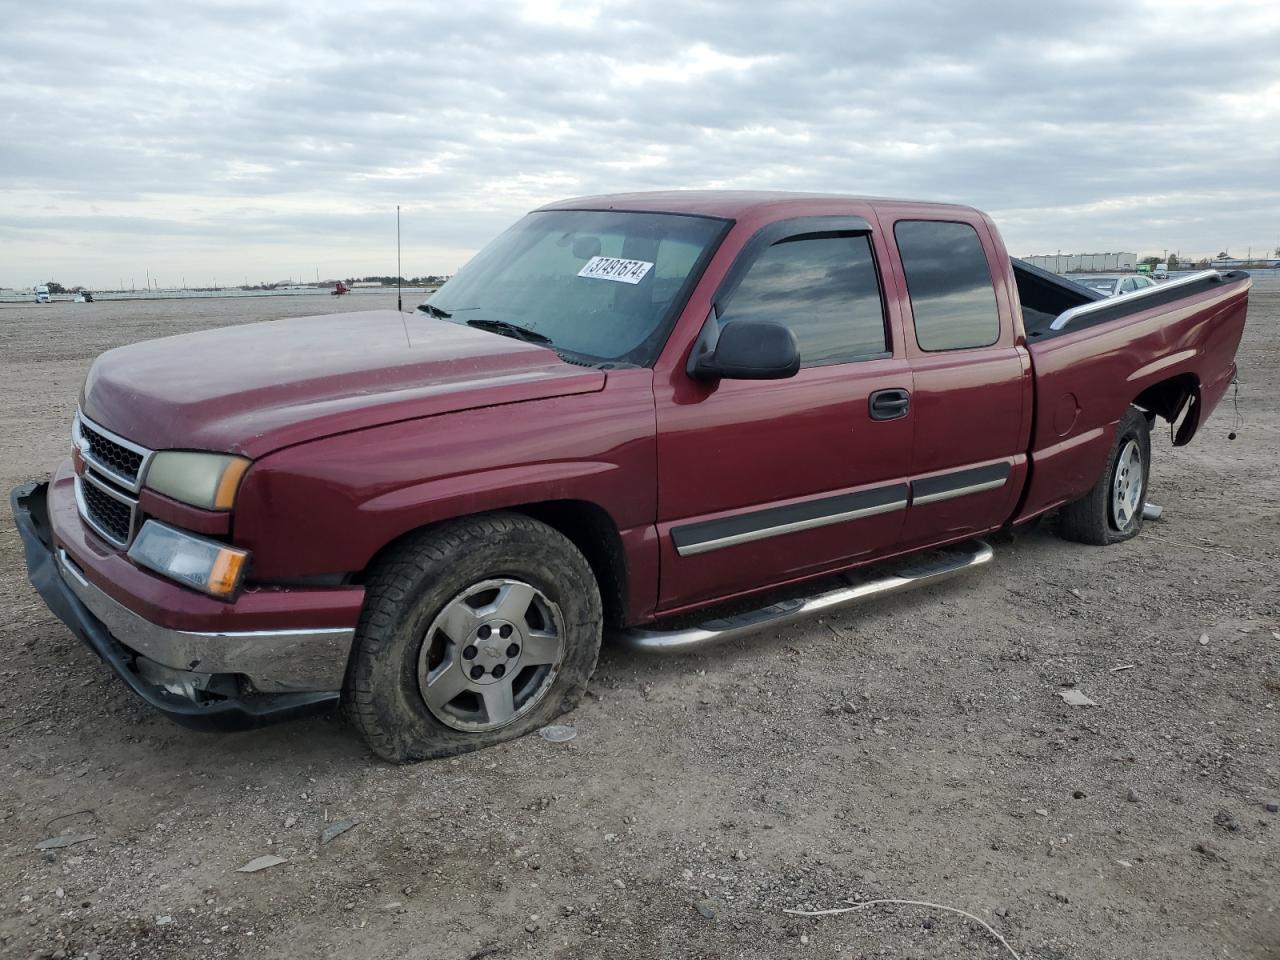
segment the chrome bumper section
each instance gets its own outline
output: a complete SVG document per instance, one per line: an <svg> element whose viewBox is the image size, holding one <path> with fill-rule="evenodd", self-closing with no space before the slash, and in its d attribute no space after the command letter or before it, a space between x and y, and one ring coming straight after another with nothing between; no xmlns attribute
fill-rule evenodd
<svg viewBox="0 0 1280 960"><path fill-rule="evenodd" d="M70 591L108 630L117 641L165 670L151 670L166 677L163 686L203 689L212 674L238 674L247 677L255 689L264 693L287 693L309 691L340 691L354 635L352 628L333 628L235 632L191 632L159 626L125 607L88 581L64 550L57 549L58 570Z"/></svg>

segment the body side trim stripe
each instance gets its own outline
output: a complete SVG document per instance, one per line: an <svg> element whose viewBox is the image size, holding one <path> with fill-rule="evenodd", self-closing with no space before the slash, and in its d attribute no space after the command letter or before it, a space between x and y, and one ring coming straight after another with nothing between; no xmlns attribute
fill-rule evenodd
<svg viewBox="0 0 1280 960"><path fill-rule="evenodd" d="M926 505L1001 487L1007 483L1012 471L1011 463L1003 462L943 474L855 493L822 498L784 506L751 511L715 520L673 527L670 534L678 555L686 557L763 539L901 510L910 505Z"/></svg>
<svg viewBox="0 0 1280 960"><path fill-rule="evenodd" d="M860 492L816 499L786 506L761 509L720 519L671 528L671 536L678 554L683 557L757 540L905 509L908 498L908 484L899 483Z"/></svg>
<svg viewBox="0 0 1280 960"><path fill-rule="evenodd" d="M913 481L912 486L912 505L923 505L942 501L1004 486L1011 475L1011 466L1007 461L986 466L966 469Z"/></svg>

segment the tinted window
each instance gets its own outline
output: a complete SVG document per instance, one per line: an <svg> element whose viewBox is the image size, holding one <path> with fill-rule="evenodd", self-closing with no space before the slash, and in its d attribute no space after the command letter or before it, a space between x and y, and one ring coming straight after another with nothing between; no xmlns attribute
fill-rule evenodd
<svg viewBox="0 0 1280 960"><path fill-rule="evenodd" d="M862 235L813 237L784 240L766 249L747 271L720 318L721 325L741 319L772 321L784 324L794 332L799 348L802 366L814 366L863 359L883 354L887 350L881 297L868 237Z"/></svg>
<svg viewBox="0 0 1280 960"><path fill-rule="evenodd" d="M988 264L976 230L968 224L934 221L900 221L895 226L895 236L902 259L914 318L917 341L922 349L931 351L950 350L993 345L999 337L999 316Z"/></svg>

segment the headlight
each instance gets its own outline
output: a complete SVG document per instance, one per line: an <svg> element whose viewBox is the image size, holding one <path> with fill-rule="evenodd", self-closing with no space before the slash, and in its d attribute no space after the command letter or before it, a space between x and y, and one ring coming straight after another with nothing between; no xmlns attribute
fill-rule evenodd
<svg viewBox="0 0 1280 960"><path fill-rule="evenodd" d="M212 510L228 510L233 507L240 482L250 463L247 459L231 455L188 451L161 451L155 455L147 472L146 487L186 504Z"/></svg>
<svg viewBox="0 0 1280 960"><path fill-rule="evenodd" d="M147 519L127 555L137 563L182 584L221 599L229 599L238 589L246 569L250 552L229 547L221 543L192 535L152 520Z"/></svg>

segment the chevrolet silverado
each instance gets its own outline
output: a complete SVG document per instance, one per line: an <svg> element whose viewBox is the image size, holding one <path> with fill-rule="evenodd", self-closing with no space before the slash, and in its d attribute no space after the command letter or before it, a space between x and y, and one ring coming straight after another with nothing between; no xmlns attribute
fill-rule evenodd
<svg viewBox="0 0 1280 960"><path fill-rule="evenodd" d="M241 728L327 708L338 702L378 756L399 762L446 755L514 738L542 726L578 702L606 635L642 650L678 652L978 567L993 555L981 536L1057 511L1066 538L1097 546L1130 539L1142 528L1154 419L1172 423L1175 446L1189 442L1233 380L1250 285L1247 274L1209 271L1109 299L1009 257L992 220L972 207L804 194L678 192L605 196L556 203L531 213L492 242L414 312L376 311L278 321L190 334L113 349L91 365L72 422L70 455L48 482L21 486L10 496L33 583L50 608L142 699L189 726Z"/></svg>

